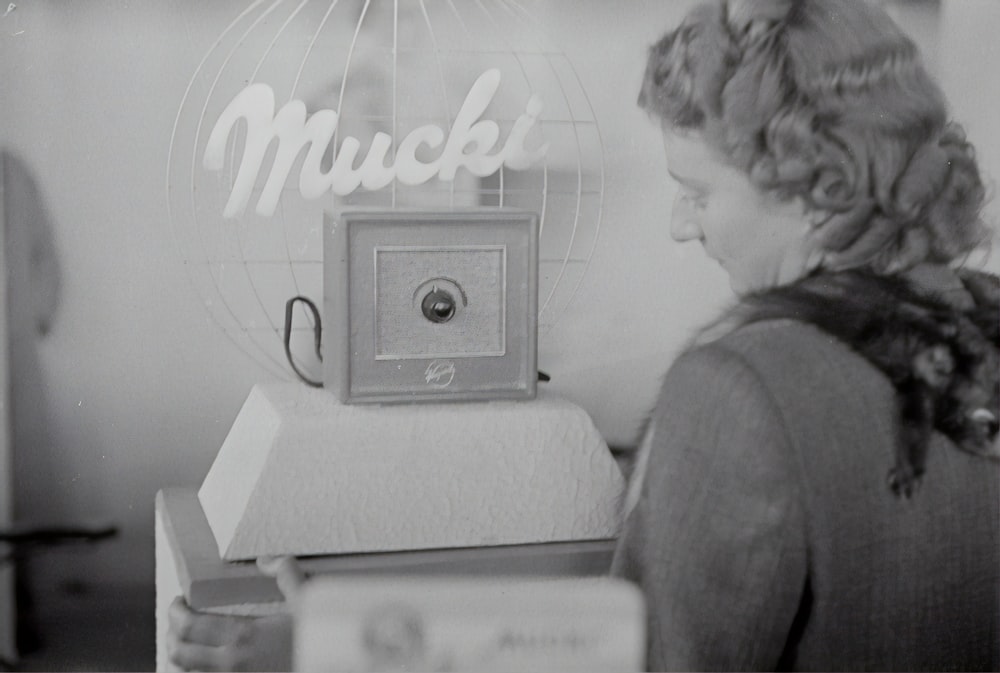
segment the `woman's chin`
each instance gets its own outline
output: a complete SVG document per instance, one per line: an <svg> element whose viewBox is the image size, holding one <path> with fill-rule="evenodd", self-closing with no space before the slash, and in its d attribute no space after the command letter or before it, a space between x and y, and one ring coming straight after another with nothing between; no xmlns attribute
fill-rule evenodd
<svg viewBox="0 0 1000 673"><path fill-rule="evenodd" d="M730 287L734 294L740 297L756 292L763 289L763 283L755 283L747 279L733 273L729 273L729 281Z"/></svg>

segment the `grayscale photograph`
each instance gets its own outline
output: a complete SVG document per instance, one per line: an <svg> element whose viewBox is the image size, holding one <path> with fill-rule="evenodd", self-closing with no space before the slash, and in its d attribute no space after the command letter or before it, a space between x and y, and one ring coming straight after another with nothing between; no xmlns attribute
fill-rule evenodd
<svg viewBox="0 0 1000 673"><path fill-rule="evenodd" d="M1000 671L1000 0L11 0L0 11L0 672L43 671Z"/></svg>

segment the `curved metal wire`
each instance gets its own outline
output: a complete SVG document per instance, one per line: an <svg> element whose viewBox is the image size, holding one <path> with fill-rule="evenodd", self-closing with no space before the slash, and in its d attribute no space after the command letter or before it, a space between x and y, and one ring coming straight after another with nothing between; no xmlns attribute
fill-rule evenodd
<svg viewBox="0 0 1000 673"><path fill-rule="evenodd" d="M322 341L322 326L320 314L315 304L306 297L299 295L289 299L286 303L284 329L284 349L289 364L296 375L304 382L313 387L322 388L324 383L312 379L305 375L297 366L291 352L291 337L293 318L293 310L296 302L301 301L308 307L312 314L314 321L314 347L317 358L322 361L321 345Z"/></svg>

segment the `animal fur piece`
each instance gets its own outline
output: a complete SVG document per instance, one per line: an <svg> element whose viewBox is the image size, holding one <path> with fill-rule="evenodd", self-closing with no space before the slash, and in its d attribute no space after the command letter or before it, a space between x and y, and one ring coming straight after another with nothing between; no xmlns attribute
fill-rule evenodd
<svg viewBox="0 0 1000 673"><path fill-rule="evenodd" d="M849 345L886 375L898 392L900 419L899 445L887 482L896 495L910 498L923 474L930 437L934 429L949 437L958 448L987 458L1000 459L1000 444L997 440L1000 400L1000 279L983 273L964 271L959 274L975 305L971 310L961 310L937 296L921 293L902 278L878 276L865 270L815 275L793 284L750 296L710 328L710 332L728 331L744 324L777 319L791 319L810 323Z"/></svg>

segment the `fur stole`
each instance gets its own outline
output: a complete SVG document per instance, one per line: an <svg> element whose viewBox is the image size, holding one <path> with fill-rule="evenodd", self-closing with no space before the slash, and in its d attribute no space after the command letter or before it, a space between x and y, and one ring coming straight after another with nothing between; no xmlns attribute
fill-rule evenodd
<svg viewBox="0 0 1000 673"><path fill-rule="evenodd" d="M910 497L923 474L929 439L935 429L950 438L960 450L995 459L1000 458L1000 443L997 439L1000 410L1000 278L980 272L964 270L957 272L974 305L959 307L939 295L920 290L902 277L883 277L863 270L816 274L792 284L748 296L703 332L696 342L705 342L748 324L785 318L809 323L848 345L884 373L898 391L900 430L895 462L888 475L888 485L897 496Z"/></svg>

